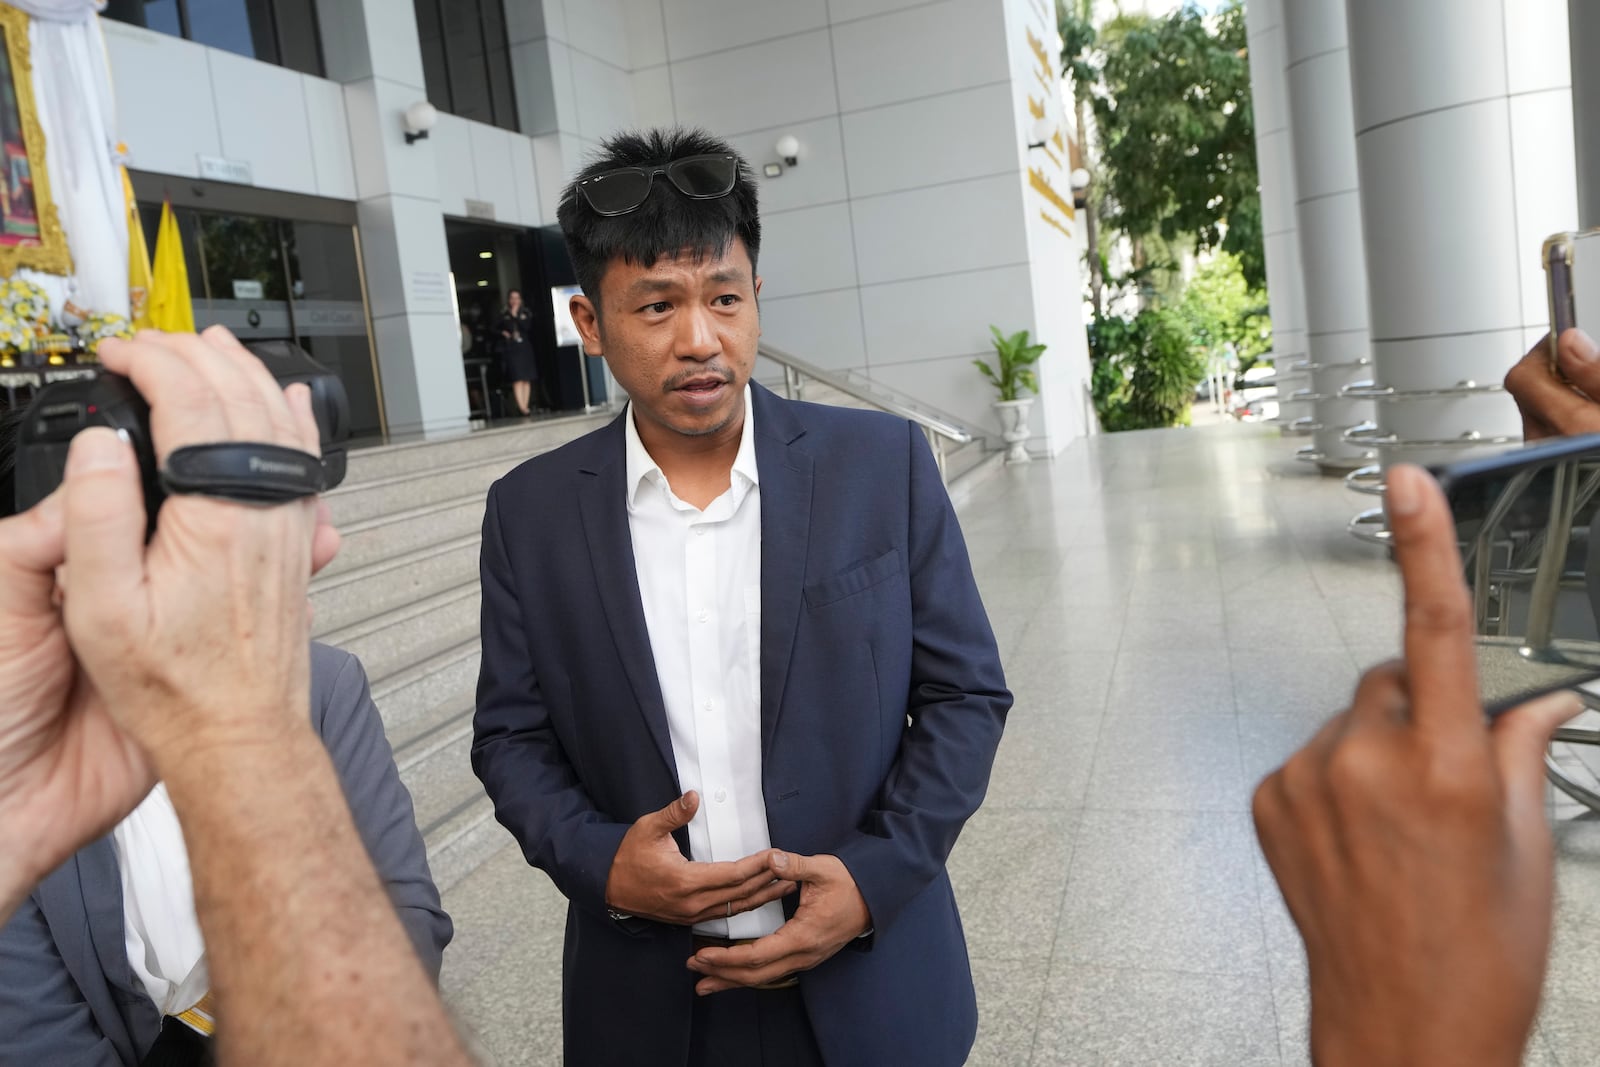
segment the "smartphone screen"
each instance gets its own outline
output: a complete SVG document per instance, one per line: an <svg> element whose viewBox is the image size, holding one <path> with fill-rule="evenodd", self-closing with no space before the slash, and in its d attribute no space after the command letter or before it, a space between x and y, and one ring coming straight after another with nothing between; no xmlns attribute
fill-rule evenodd
<svg viewBox="0 0 1600 1067"><path fill-rule="evenodd" d="M1535 695L1600 678L1600 434L1553 441L1435 470L1450 502L1472 598L1477 639L1480 695L1491 714L1511 708Z"/></svg>

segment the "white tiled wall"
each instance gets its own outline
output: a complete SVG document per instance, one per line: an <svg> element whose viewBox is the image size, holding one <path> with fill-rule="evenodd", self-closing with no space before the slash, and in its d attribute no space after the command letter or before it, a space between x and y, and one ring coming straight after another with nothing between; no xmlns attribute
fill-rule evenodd
<svg viewBox="0 0 1600 1067"><path fill-rule="evenodd" d="M827 0L664 0L662 7L664 13L669 56L674 61L730 50L803 32L827 27L829 21Z"/></svg>
<svg viewBox="0 0 1600 1067"><path fill-rule="evenodd" d="M767 297L776 298L854 287L858 282L853 248L850 205L843 202L776 213L764 212L760 269L765 281Z"/></svg>
<svg viewBox="0 0 1600 1067"><path fill-rule="evenodd" d="M1003 175L941 185L890 195L857 199L853 205L857 253L862 283L869 284L933 276L972 269L1026 264L1028 260L1021 192L1016 174Z"/></svg>
<svg viewBox="0 0 1600 1067"><path fill-rule="evenodd" d="M852 111L926 97L955 90L1010 80L1002 0L943 0L836 26L833 36L841 108Z"/></svg>
<svg viewBox="0 0 1600 1067"><path fill-rule="evenodd" d="M760 43L670 65L678 119L702 124L725 136L778 125L817 119L836 114L839 109L834 89L833 62L829 30L820 30Z"/></svg>
<svg viewBox="0 0 1600 1067"><path fill-rule="evenodd" d="M862 332L861 291L851 288L837 291L782 298L770 298L764 294L761 300L763 340L780 350L791 353L819 367L840 370L865 368L868 362Z"/></svg>
<svg viewBox="0 0 1600 1067"><path fill-rule="evenodd" d="M1016 172L1016 140L1011 122L998 120L1009 116L1012 86L1005 82L843 115L843 130L851 193L860 197L1006 173Z"/></svg>

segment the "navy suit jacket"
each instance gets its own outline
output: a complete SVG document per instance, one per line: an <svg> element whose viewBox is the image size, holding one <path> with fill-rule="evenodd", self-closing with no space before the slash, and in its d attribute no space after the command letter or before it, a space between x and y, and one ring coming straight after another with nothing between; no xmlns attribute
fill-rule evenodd
<svg viewBox="0 0 1600 1067"><path fill-rule="evenodd" d="M795 853L838 855L865 896L875 933L800 977L800 990L828 1067L962 1064L976 1034L976 1004L964 939L944 863L962 826L982 801L1010 698L954 513L926 441L915 426L887 415L786 401L752 386L761 512L761 727L764 795L772 844ZM631 823L681 794L638 586L626 508L625 414L606 427L516 468L489 491L482 551L482 658L472 759L502 822L569 899L562 1002L568 1066L682 1067L687 1057L696 976L684 966L693 952L689 928L608 918L603 895L614 854Z"/></svg>
<svg viewBox="0 0 1600 1067"><path fill-rule="evenodd" d="M84 848L43 880L0 933L0 1066L118 1067L139 1064L160 1034L161 1015L135 975L127 955L122 884L114 845L109 835ZM436 978L453 929L433 882L408 792L402 785L360 662L344 651L314 643L311 664L311 715L338 775L357 830L426 969Z"/></svg>

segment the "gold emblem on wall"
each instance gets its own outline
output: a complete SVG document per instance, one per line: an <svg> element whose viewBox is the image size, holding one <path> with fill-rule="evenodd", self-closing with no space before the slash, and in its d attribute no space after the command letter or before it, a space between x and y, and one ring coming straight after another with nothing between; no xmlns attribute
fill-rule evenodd
<svg viewBox="0 0 1600 1067"><path fill-rule="evenodd" d="M33 89L28 15L11 6L0 2L0 34L4 39L4 48L0 50L0 276L9 276L21 267L59 275L71 275L73 265L58 209L53 199L46 164L45 135L38 117Z"/></svg>

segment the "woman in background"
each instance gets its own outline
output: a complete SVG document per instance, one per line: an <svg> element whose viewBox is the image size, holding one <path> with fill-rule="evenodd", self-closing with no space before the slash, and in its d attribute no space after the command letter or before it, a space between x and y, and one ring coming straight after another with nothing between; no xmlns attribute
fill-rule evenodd
<svg viewBox="0 0 1600 1067"><path fill-rule="evenodd" d="M520 290L512 289L508 296L508 306L500 321L501 348L506 374L512 383L514 400L521 416L529 416L533 382L537 376L535 358L531 340L533 324L532 313L524 304Z"/></svg>

